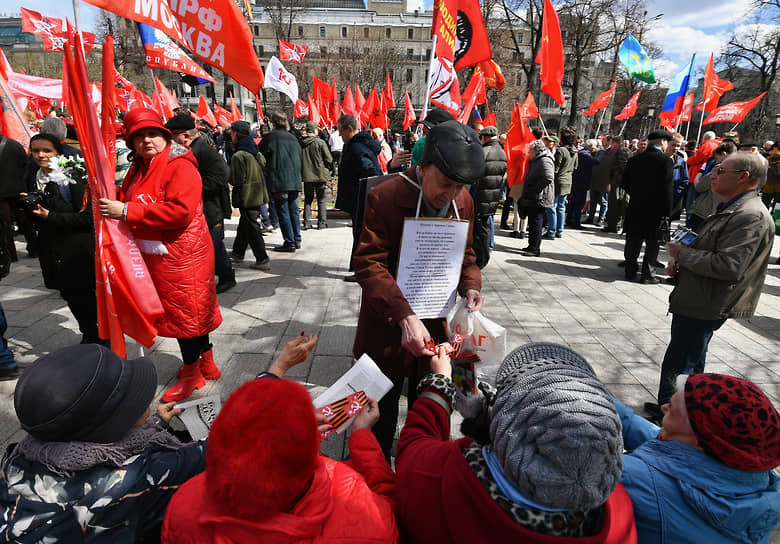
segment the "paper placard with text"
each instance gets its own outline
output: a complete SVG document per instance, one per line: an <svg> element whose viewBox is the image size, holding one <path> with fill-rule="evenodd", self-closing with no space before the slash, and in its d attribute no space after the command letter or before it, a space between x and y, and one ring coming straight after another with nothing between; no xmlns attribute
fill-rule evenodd
<svg viewBox="0 0 780 544"><path fill-rule="evenodd" d="M404 224L396 283L418 318L425 319L446 317L455 303L457 291L470 223L468 221L439 218L406 218Z"/></svg>

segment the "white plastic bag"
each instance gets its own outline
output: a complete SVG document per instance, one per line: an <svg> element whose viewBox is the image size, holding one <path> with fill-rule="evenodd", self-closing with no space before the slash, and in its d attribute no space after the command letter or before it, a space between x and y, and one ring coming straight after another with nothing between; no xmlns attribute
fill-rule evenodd
<svg viewBox="0 0 780 544"><path fill-rule="evenodd" d="M447 328L450 341L452 341L454 335L459 334L463 336L462 353L469 352L477 353L481 362L475 364L475 373L478 378L486 381L495 386L495 377L506 352L506 329L482 315L480 311L469 313L466 304L466 298L461 298L447 317Z"/></svg>

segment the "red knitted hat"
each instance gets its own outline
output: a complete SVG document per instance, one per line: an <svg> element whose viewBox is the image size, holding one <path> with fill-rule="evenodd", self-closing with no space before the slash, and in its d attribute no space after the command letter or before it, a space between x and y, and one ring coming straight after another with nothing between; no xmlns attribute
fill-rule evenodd
<svg viewBox="0 0 780 544"><path fill-rule="evenodd" d="M310 485L318 458L319 439L311 397L304 387L290 380L263 378L245 383L228 398L211 428L206 456L206 488L213 505L225 515L256 521L262 520L277 512L288 512Z"/></svg>
<svg viewBox="0 0 780 544"><path fill-rule="evenodd" d="M172 134L163 124L159 114L152 109L142 108L137 108L129 111L125 116L123 120L123 124L125 140L129 142L132 138L133 134L139 130L146 128L155 128L160 130L167 135L168 140L172 138Z"/></svg>
<svg viewBox="0 0 780 544"><path fill-rule="evenodd" d="M780 464L780 416L763 391L750 381L726 375L705 373L690 376L686 381L684 394L686 410L693 430L703 450L729 467L749 471L764 471L773 469Z"/></svg>

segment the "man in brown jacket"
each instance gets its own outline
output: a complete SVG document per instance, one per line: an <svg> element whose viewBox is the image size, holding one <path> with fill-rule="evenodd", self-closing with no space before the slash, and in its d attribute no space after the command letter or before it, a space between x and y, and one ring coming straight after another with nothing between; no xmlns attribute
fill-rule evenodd
<svg viewBox="0 0 780 544"><path fill-rule="evenodd" d="M774 222L756 192L766 179L767 162L759 155L748 152L738 152L727 157L716 169L712 176L712 190L724 199L717 212L704 220L694 241L687 246L676 243L669 243L669 253L672 259L667 269L670 275L677 277L677 284L670 296L670 311L673 315L671 327L671 339L662 364L657 406L647 403L646 408L652 412L668 402L675 390L675 379L677 375L703 372L709 342L714 332L720 328L727 318L748 318L754 314L765 278L775 231Z"/></svg>
<svg viewBox="0 0 780 544"><path fill-rule="evenodd" d="M476 132L456 121L448 121L435 127L428 133L422 158L418 164L399 175L383 182L369 193L361 238L354 259L356 277L363 290L362 300L353 351L356 359L366 352L394 383L393 389L379 402L380 418L373 430L385 454L389 458L398 419L398 404L405 378L409 378L408 392L409 408L414 403L418 378L424 375L433 352L425 347L429 338L438 343L446 340L443 319L420 319L415 315L396 282L404 219L416 217L419 202L420 217L460 218L472 222L474 217L473 200L463 186L475 182L484 175L485 165L484 154ZM472 246L472 229L470 225L457 293L466 298L471 312L481 309L481 275Z"/></svg>

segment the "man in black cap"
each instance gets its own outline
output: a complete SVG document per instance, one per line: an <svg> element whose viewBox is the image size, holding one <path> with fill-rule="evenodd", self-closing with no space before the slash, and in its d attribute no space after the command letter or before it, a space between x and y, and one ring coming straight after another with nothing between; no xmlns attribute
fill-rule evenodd
<svg viewBox="0 0 780 544"><path fill-rule="evenodd" d="M420 123L423 128L423 136L416 141L414 147L413 145L411 160L412 165L417 164L422 157L425 145L426 136L433 127L443 122L455 120L455 119L450 113L443 109L433 108Z"/></svg>
<svg viewBox="0 0 780 544"><path fill-rule="evenodd" d="M431 339L438 343L447 340L443 319L418 319L396 282L404 219L417 217L418 203L420 217L458 218L472 222L474 215L473 199L463 188L484 176L485 166L484 152L475 131L453 120L439 124L429 132L424 152L419 164L382 183L369 193L363 228L354 260L357 279L363 290L359 319L353 350L355 358L367 353L394 383L394 387L380 402L380 419L373 429L385 454L389 458L398 416L398 404L404 380L409 377L408 395L410 408L416 397L416 384L421 371L426 370L433 353L425 345ZM472 233L469 227L458 289L459 294L467 299L470 311L481 309L481 275L472 246Z"/></svg>
<svg viewBox="0 0 780 544"><path fill-rule="evenodd" d="M236 285L234 270L224 245L224 219L232 217L232 209L228 189L229 168L225 162L196 127L194 120L189 113L179 113L170 119L165 126L172 132L174 141L190 148L195 156L202 181L203 212L209 228L214 248L215 262L215 273L219 279L215 289L217 293L225 292Z"/></svg>
<svg viewBox="0 0 780 544"><path fill-rule="evenodd" d="M640 282L644 284L657 284L660 280L655 276L654 267L657 260L659 248L659 237L661 220L670 216L673 199L673 169L672 160L664 154L668 142L672 139L672 135L663 129L649 133L647 150L630 158L623 174L623 188L630 196L624 227L626 238L624 251L626 279L633 280L639 271L638 258L643 242L645 246Z"/></svg>

